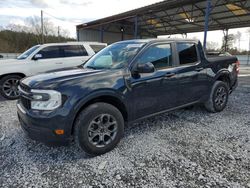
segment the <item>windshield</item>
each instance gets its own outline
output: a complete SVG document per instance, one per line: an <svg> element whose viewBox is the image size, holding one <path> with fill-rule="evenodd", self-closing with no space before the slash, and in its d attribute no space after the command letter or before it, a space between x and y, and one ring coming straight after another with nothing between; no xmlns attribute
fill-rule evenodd
<svg viewBox="0 0 250 188"><path fill-rule="evenodd" d="M128 64L132 59L144 45L146 43L132 42L124 42L120 43L117 43L109 46L105 48L95 55L88 61L84 64L84 68L99 69L120 69L126 67Z"/></svg>
<svg viewBox="0 0 250 188"><path fill-rule="evenodd" d="M30 55L37 49L41 46L39 45L35 45L37 46L34 46L29 49L23 53L19 56L16 58L19 60L25 59Z"/></svg>

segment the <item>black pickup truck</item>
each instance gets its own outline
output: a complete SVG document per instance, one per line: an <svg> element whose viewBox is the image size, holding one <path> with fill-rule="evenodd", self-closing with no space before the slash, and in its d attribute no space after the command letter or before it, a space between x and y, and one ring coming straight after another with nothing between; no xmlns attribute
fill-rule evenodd
<svg viewBox="0 0 250 188"><path fill-rule="evenodd" d="M146 40L133 40L118 42L107 47L95 55L82 66L66 70L43 74L23 79L20 84L21 97L17 103L19 119L22 127L32 139L47 143L66 144L73 140L87 153L93 155L100 155L113 149L119 143L124 131L124 125L147 117L196 104L203 104L206 109L211 112L220 112L225 108L229 95L237 85L237 80L239 69L239 63L236 57L218 57L207 59L200 42L195 40L187 40L167 39L163 40L153 39Z"/></svg>

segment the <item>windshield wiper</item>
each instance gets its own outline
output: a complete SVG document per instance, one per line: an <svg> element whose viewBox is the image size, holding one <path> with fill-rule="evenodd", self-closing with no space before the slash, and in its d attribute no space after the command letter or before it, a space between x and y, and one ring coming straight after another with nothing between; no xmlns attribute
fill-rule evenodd
<svg viewBox="0 0 250 188"><path fill-rule="evenodd" d="M96 70L98 68L91 66L86 66L86 68Z"/></svg>

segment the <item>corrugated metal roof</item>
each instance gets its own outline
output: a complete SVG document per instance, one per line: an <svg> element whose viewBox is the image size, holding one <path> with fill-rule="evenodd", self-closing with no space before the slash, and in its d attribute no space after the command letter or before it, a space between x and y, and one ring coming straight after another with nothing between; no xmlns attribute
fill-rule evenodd
<svg viewBox="0 0 250 188"><path fill-rule="evenodd" d="M104 31L119 32L120 27L125 28L126 33L133 34L133 29L135 17L137 17L138 23L138 34L152 36L174 34L181 33L198 32L204 30L205 14L207 2L206 0L166 0L161 2L126 12L119 14L85 23L77 26L77 29L98 29L101 27L106 27ZM250 0L211 0L212 4L209 23L209 30L216 30L243 27L250 27Z"/></svg>

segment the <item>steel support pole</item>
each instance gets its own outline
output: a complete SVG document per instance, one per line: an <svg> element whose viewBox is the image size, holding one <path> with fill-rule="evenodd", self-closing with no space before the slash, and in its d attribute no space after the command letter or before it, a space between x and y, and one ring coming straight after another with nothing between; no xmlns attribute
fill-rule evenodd
<svg viewBox="0 0 250 188"><path fill-rule="evenodd" d="M203 46L205 52L206 50L207 38L207 34L209 26L209 19L211 8L211 0L207 0L206 10L205 15L205 24L204 33L204 37Z"/></svg>
<svg viewBox="0 0 250 188"><path fill-rule="evenodd" d="M120 29L121 33L121 39L123 42L124 38L124 28L123 25Z"/></svg>
<svg viewBox="0 0 250 188"><path fill-rule="evenodd" d="M79 32L80 32L78 28L76 28L77 41L81 40L79 38Z"/></svg>
<svg viewBox="0 0 250 188"><path fill-rule="evenodd" d="M134 20L134 39L137 39L138 35L138 17L136 16Z"/></svg>

